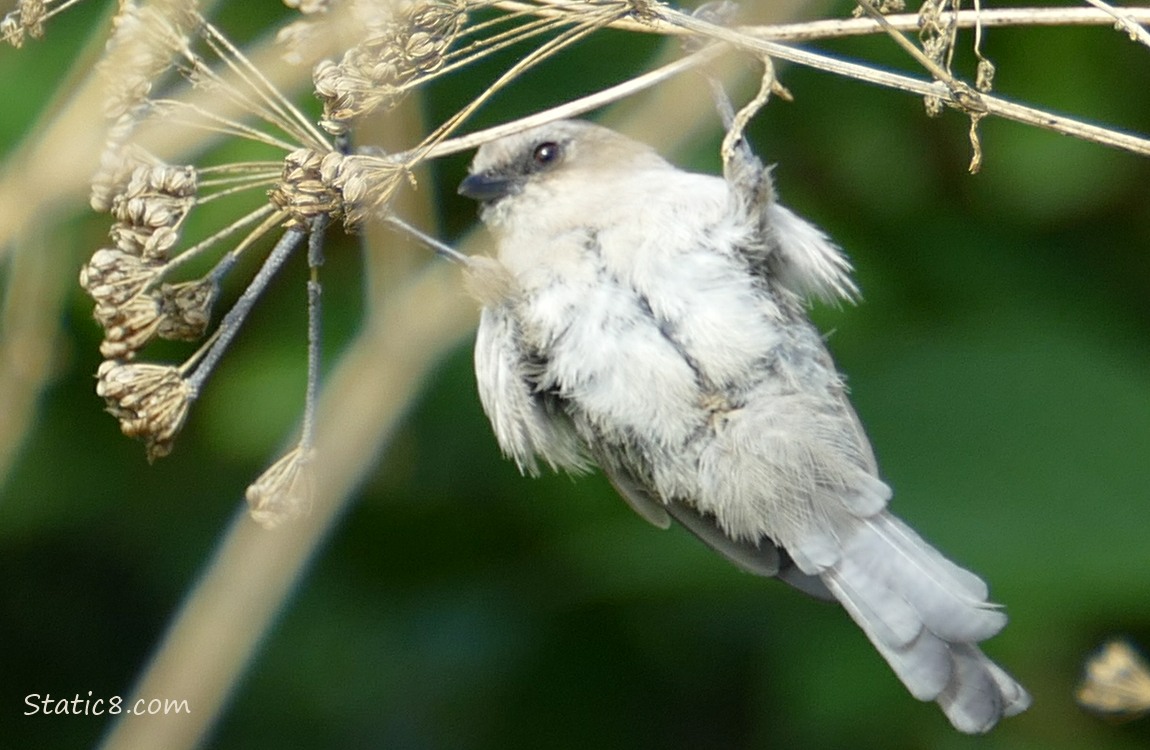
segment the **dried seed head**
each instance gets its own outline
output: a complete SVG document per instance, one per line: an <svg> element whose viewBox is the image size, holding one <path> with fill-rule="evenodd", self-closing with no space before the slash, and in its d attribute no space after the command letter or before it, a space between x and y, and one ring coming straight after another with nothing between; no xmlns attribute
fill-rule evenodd
<svg viewBox="0 0 1150 750"><path fill-rule="evenodd" d="M383 213L403 178L412 179L404 164L373 156L353 155L344 158L338 165L338 171L331 177L331 182L340 192L343 198L344 222L347 227L356 227L370 216Z"/></svg>
<svg viewBox="0 0 1150 750"><path fill-rule="evenodd" d="M160 289L160 301L163 314L156 334L164 339L191 341L200 339L204 334L210 321L212 305L218 293L218 284L209 278L174 284L164 284Z"/></svg>
<svg viewBox="0 0 1150 750"><path fill-rule="evenodd" d="M1087 662L1084 680L1077 690L1076 698L1080 705L1089 710L1121 718L1133 719L1150 712L1150 668L1133 647L1125 641L1117 640L1107 644Z"/></svg>
<svg viewBox="0 0 1150 750"><path fill-rule="evenodd" d="M178 166L161 164L134 170L128 185L128 194L133 195L157 194L183 198L195 196L197 188L197 178L195 168L190 165L182 165Z"/></svg>
<svg viewBox="0 0 1150 750"><path fill-rule="evenodd" d="M462 30L467 19L465 0L430 0L416 3L402 10L392 19L382 22L365 41L347 51L339 64L328 61L317 66L313 76L317 95L324 103L323 127L333 134L345 134L353 120L377 109L387 109L395 105L405 93L444 64L444 56Z"/></svg>
<svg viewBox="0 0 1150 750"><path fill-rule="evenodd" d="M334 183L345 156L338 152L321 153L310 149L298 149L285 158L282 180L268 193L272 203L289 214L288 227L301 227L309 225L312 219L322 213L336 218L343 213L344 200L341 191Z"/></svg>
<svg viewBox="0 0 1150 750"><path fill-rule="evenodd" d="M178 368L165 365L127 363L109 360L102 363L97 372L97 394L106 400L108 411L119 420L122 432L127 436L144 440L149 461L165 456L172 450L174 440L185 422L190 405L196 396L194 390L182 376Z"/></svg>
<svg viewBox="0 0 1150 750"><path fill-rule="evenodd" d="M218 290L217 284L210 278L176 284L164 284L158 289L147 291L142 287L133 295L125 299L114 298L110 295L97 301L94 316L104 329L105 337L100 346L101 355L109 359L132 359L139 350L156 337L171 340L198 340L203 336L210 321L210 311ZM121 297L127 286L115 289ZM151 275L149 281L159 277L156 273Z"/></svg>
<svg viewBox="0 0 1150 750"><path fill-rule="evenodd" d="M93 178L90 204L94 211L102 213L111 212L113 198L124 191L135 169L149 164L144 154L127 143L136 125L137 119L133 114L124 114L118 118L116 122L110 129L100 160L100 166Z"/></svg>
<svg viewBox="0 0 1150 750"><path fill-rule="evenodd" d="M96 302L98 308L102 306L117 307L140 293L150 284L159 279L163 266L145 260L137 255L127 253L119 249L102 248L96 251L80 273L80 284Z"/></svg>
<svg viewBox="0 0 1150 750"><path fill-rule="evenodd" d="M142 294L133 297L123 304L113 307L97 306L95 314L105 331L105 337L100 346L101 355L109 359L132 359L135 353L155 337L163 319L163 307L158 295Z"/></svg>
<svg viewBox="0 0 1150 750"><path fill-rule="evenodd" d="M170 250L179 239L179 231L175 227L163 226L156 228L115 223L110 231L110 235L117 247L125 252L133 254L153 263L161 263L171 256Z"/></svg>
<svg viewBox="0 0 1150 750"><path fill-rule="evenodd" d="M169 69L174 53L187 48L189 34L201 21L192 0L162 0L140 7L129 1L122 1L118 12L113 21L113 31L108 41L105 57L97 69L105 78L105 113L111 119L132 112L147 99L153 84Z"/></svg>
<svg viewBox="0 0 1150 750"><path fill-rule="evenodd" d="M163 262L179 237L178 228L196 202L196 173L192 166L143 165L134 167L122 189L111 186L110 211L117 220L110 233L118 248L127 253L138 255L145 259Z"/></svg>
<svg viewBox="0 0 1150 750"><path fill-rule="evenodd" d="M4 41L11 43L13 47L20 48L26 37L39 38L43 36L43 22L46 16L46 3L41 0L19 0L16 9L6 14L0 23L0 32Z"/></svg>
<svg viewBox="0 0 1150 750"><path fill-rule="evenodd" d="M314 467L314 451L297 446L278 460L247 488L245 495L252 519L266 528L273 528L283 523L307 515L314 503L315 486Z"/></svg>

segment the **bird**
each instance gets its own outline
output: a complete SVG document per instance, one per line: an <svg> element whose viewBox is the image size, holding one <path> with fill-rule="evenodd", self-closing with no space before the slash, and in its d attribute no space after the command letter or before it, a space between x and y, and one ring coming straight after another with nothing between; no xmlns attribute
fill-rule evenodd
<svg viewBox="0 0 1150 750"><path fill-rule="evenodd" d="M564 120L536 126L480 146L457 192L479 202L479 216L495 240L495 256L470 256L466 285L482 306L473 357L479 396L500 448L525 474L538 475L541 465L578 474L598 466L631 509L660 529L677 522L739 568L759 576L775 577L814 597L840 603L916 699L937 702L956 730L980 734L1030 706L1028 691L982 652L978 643L998 633L1008 620L981 578L945 557L886 508L893 492L879 476L875 456L822 335L807 317L811 299L854 301L859 295L847 257L822 231L777 202L769 169L745 151L726 161L723 176L680 170L647 145L587 120Z"/></svg>

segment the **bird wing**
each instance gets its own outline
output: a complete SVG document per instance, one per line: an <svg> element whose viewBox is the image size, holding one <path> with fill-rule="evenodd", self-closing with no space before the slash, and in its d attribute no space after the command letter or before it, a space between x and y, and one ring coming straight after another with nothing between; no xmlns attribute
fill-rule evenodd
<svg viewBox="0 0 1150 750"><path fill-rule="evenodd" d="M834 601L835 597L826 587L818 576L808 575L799 570L787 553L765 537L757 543L733 540L719 528L713 516L702 513L690 505L677 501L663 503L655 498L637 482L633 480L626 469L611 461L602 461L603 470L615 488L635 512L659 528L667 529L672 519L733 564L748 573L766 577L775 577L812 596L827 601Z"/></svg>
<svg viewBox="0 0 1150 750"><path fill-rule="evenodd" d="M495 307L487 307L482 310L474 352L475 368L480 399L504 454L513 459L522 472L533 475L538 473L537 456L554 468L583 473L590 466L582 444L566 416L549 409L525 372L525 359L521 351L514 318L506 304Z"/></svg>

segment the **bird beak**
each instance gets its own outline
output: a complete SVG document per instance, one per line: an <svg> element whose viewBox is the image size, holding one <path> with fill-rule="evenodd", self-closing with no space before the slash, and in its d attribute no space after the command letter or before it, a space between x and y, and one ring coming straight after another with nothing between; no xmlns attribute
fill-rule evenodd
<svg viewBox="0 0 1150 750"><path fill-rule="evenodd" d="M483 202L493 202L518 192L521 186L521 182L513 178L495 176L489 173L476 173L470 175L462 181L458 189L458 194Z"/></svg>

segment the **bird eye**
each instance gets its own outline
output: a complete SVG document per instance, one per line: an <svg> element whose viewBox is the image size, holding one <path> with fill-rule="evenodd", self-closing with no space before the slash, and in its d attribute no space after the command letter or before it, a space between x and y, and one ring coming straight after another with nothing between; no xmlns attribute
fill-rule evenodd
<svg viewBox="0 0 1150 750"><path fill-rule="evenodd" d="M544 142L535 147L532 157L536 166L543 167L548 166L557 160L560 156L562 152L561 146L555 142Z"/></svg>

